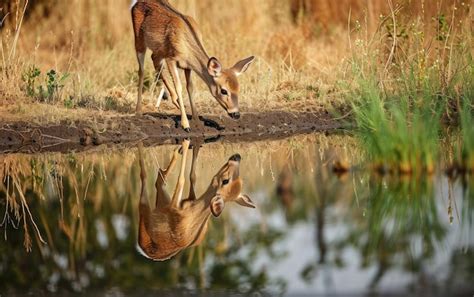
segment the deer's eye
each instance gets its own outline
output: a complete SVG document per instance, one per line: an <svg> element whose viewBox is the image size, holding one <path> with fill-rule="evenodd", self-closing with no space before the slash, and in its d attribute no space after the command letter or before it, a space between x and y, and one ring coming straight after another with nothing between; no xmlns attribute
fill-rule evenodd
<svg viewBox="0 0 474 297"><path fill-rule="evenodd" d="M229 183L229 179L225 179L227 180L223 180L222 184L225 185L227 185Z"/></svg>
<svg viewBox="0 0 474 297"><path fill-rule="evenodd" d="M228 95L228 91L224 89L221 89L221 93L222 95L227 96Z"/></svg>

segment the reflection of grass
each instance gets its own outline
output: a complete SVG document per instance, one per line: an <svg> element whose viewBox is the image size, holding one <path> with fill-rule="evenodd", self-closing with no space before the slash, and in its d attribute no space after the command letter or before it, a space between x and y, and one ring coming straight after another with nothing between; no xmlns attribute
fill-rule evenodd
<svg viewBox="0 0 474 297"><path fill-rule="evenodd" d="M435 256L436 247L445 237L446 231L440 221L435 199L433 184L429 179L401 179L397 178L386 180L376 178L369 181L369 190L360 193L358 203L366 207L361 216L361 209L353 208L358 217L356 224L352 223L347 236L336 243L337 250L341 252L349 246L353 246L361 253L362 259L361 266L366 268L376 264L377 270L372 280L372 286L376 286L386 273L396 267L411 272L420 272L424 264ZM420 250L414 247L421 243Z"/></svg>
<svg viewBox="0 0 474 297"><path fill-rule="evenodd" d="M242 174L248 194L266 192L257 204L264 217L271 217L276 213L280 215L282 206L273 194L276 180L284 167L293 175L294 208L288 209L288 229L271 226L271 220L255 223L243 232L239 224L242 219L237 213L234 221L225 216L211 222L207 239L204 245L181 254L170 263L150 263L136 253L136 206L139 190L138 168L133 152L125 151L117 154L13 156L0 157L0 179L4 181L5 164L15 169L19 184L41 233L48 243L47 247L33 240L32 252L26 256L21 246L25 238L22 230L7 230L8 242L0 244L0 266L6 268L0 281L0 290L13 287L25 289L46 286L51 275L59 275L59 283L53 285L71 291L80 279L89 278L91 284L79 288L84 290L116 285L126 291L141 287L145 290L174 287L184 285L199 288L221 288L242 289L246 292L271 287L283 292L285 283L271 277L265 268L256 268L252 265L259 261L262 255L274 262L285 258L287 252L282 245L289 236L293 226L304 223L314 226L315 247L320 253L319 259L308 259L308 264L302 273L307 281L314 281L323 260L326 266L345 267L344 259L339 251L355 246L364 258L367 266L380 265L380 273L400 267L406 271L415 271L433 258L433 246L443 240L445 234L436 215L433 184L428 180L370 180L370 193L357 187L357 197L352 205L353 185L350 179L342 183L327 169L333 153L338 156L349 141L342 137L304 137L292 141L278 141L232 146L212 145L203 147L198 164L199 184L207 186L210 176L230 154L237 152L243 155ZM169 153L166 147L147 150L145 164L150 172L148 184L151 194L158 163L165 164ZM341 221L348 229L341 241L335 240L327 230ZM413 256L408 248L415 238L420 238L425 248L424 254ZM462 223L472 222L472 204L457 204L463 217ZM117 217L125 219L125 237L120 239L113 224ZM354 171L352 177L365 185L369 174ZM0 211L3 215L5 191L0 183ZM66 268L58 264L58 258L67 259ZM97 237L105 237L109 245L103 246ZM355 147L348 146L348 150L357 155ZM229 205L226 216L236 208ZM368 206L363 217L360 207ZM38 267L38 269L19 269L19 267ZM472 203L472 190L469 197Z"/></svg>
<svg viewBox="0 0 474 297"><path fill-rule="evenodd" d="M462 136L462 144L461 155L462 156L458 157L460 162L464 168L474 173L474 117L473 113L474 96L474 91L470 94L471 102L466 99L460 113L460 117ZM474 68L474 64L470 66ZM474 71L472 74L474 75Z"/></svg>

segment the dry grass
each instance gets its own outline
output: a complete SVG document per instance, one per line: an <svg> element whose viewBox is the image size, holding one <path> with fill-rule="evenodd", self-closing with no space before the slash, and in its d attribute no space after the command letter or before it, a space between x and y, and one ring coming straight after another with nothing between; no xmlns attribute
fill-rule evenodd
<svg viewBox="0 0 474 297"><path fill-rule="evenodd" d="M358 38L367 44L380 21L380 14L388 14L388 2L375 0L369 1L346 0L334 5L335 1L311 0L296 0L292 1L270 0L213 1L209 0L172 0L173 4L185 13L195 17L200 25L208 52L220 58L225 65L232 65L237 59L253 54L259 58L242 80L243 92L241 107L243 111L280 108L293 110L326 108L335 102L344 104L347 91L342 85L349 85L353 78L347 62L353 58L354 49L347 36L352 35L352 43ZM14 0L3 4L4 9L10 9L11 13L6 18L6 24L1 33L1 65L0 108L21 102L46 101L57 106L60 112L72 114L78 108L97 110L107 110L120 113L131 112L136 100L136 73L137 65L134 53L128 0L36 1L31 3L18 39L18 45L14 42L21 15L21 10L26 0ZM446 1L436 0L440 4L420 6L425 1L396 1L405 4L401 9L399 22L420 21L424 33L434 26L430 17L445 12L449 15L454 3L458 4L459 15L468 16L466 23L472 22L472 8L466 3L454 0ZM51 69L68 75L50 101L26 97L24 74L34 64L43 72L36 80L36 85L46 85L45 73ZM221 111L203 84L198 84L198 108L204 113ZM151 62L147 60L148 81L152 81L153 73ZM152 109L153 94L147 93L144 100L149 99L147 108ZM388 47L386 35L379 43L380 48ZM386 60L388 53L383 49L380 54L380 61ZM351 10L351 34L346 31Z"/></svg>
<svg viewBox="0 0 474 297"><path fill-rule="evenodd" d="M406 19L418 17L428 20L434 17L436 18L440 13L449 14L455 4L459 8L470 3L469 1L457 0L432 1L430 0L396 0L388 1L370 0L366 1L352 0L329 1L327 0L290 0L291 6L291 13L294 21L303 21L306 19L310 19L327 28L335 24L347 25L348 19L355 21L367 20L369 26L375 28L379 23L381 16L390 14L390 5L399 7ZM464 13L460 9L459 13Z"/></svg>

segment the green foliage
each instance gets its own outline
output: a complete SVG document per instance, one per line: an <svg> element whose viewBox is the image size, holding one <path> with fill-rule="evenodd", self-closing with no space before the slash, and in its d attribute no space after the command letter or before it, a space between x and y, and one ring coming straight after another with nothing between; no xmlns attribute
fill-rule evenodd
<svg viewBox="0 0 474 297"><path fill-rule="evenodd" d="M74 101L72 96L70 96L70 97L64 100L64 105L65 107L70 109L74 108Z"/></svg>
<svg viewBox="0 0 474 297"><path fill-rule="evenodd" d="M38 68L33 65L33 66L29 67L22 75L22 79L25 84L25 89L26 95L30 97L34 97L36 93L36 80L40 77L41 73L41 72Z"/></svg>
<svg viewBox="0 0 474 297"><path fill-rule="evenodd" d="M427 97L428 90L417 97L410 96L410 89L403 93L390 95L382 91L374 78L364 81L360 81L353 108L357 125L356 133L360 138L369 156L377 166L387 167L391 170L407 173L415 171L420 172L424 170L432 171L438 151L441 112L438 104L432 101L437 100L436 96Z"/></svg>
<svg viewBox="0 0 474 297"><path fill-rule="evenodd" d="M38 82L41 78L41 71L34 65L29 68L23 73L22 78L24 85L25 94L29 97L31 97L41 102L51 103L55 103L60 100L61 95L60 92L64 87L65 83L69 76L69 73L60 74L53 69L46 73L45 82L37 86ZM68 102L65 102L66 107L67 106Z"/></svg>
<svg viewBox="0 0 474 297"><path fill-rule="evenodd" d="M440 14L439 16L438 14L437 20L436 20L438 24L437 29L437 34L436 39L439 41L445 41L448 39L449 35L450 27L446 17L444 14Z"/></svg>
<svg viewBox="0 0 474 297"><path fill-rule="evenodd" d="M444 123L454 124L460 122L464 141L463 156L464 163L472 153L471 145L474 137L472 125L474 77L472 49L469 38L461 38L453 33L451 21L441 13L428 24L437 33L428 38L427 24L417 23L407 24L400 15L396 15L394 20L384 20L384 29L373 40L379 39L380 43L373 41L366 43L358 38L352 61L352 76L356 78L354 83L346 90L349 95L347 99L351 101L357 127L356 132L369 156L376 165L394 171L408 173L426 171L432 172L438 154L441 131Z"/></svg>

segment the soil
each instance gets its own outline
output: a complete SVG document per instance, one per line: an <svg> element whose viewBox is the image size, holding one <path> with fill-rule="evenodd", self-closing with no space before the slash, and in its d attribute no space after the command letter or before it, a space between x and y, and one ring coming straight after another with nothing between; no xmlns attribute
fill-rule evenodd
<svg viewBox="0 0 474 297"><path fill-rule="evenodd" d="M147 146L152 146L177 143L184 138L198 138L206 142L222 141L231 142L241 142L281 138L294 135L322 131L329 131L341 128L341 123L334 120L327 112L313 113L294 113L274 111L274 112L249 113L243 114L240 120L235 121L225 115L221 117L209 115L200 117L198 122L194 121L189 117L192 131L188 134L180 126L180 117L172 114L149 113L141 116L119 116L92 120L88 119L74 122L64 122L59 124L47 126L36 125L25 122L16 122L8 123L0 121L0 154L17 153L58 152L85 151L100 147L119 146L123 147L132 146L141 141Z"/></svg>

